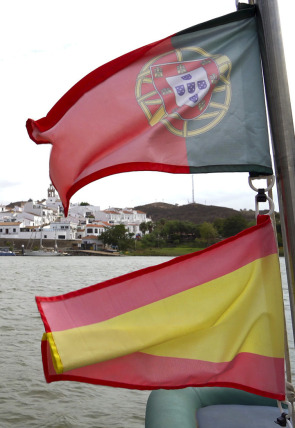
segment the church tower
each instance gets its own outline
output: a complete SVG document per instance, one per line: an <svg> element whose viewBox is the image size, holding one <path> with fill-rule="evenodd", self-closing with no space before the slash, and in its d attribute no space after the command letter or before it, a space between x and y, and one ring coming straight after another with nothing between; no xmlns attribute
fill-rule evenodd
<svg viewBox="0 0 295 428"><path fill-rule="evenodd" d="M48 189L48 198L54 198L56 196L55 193L55 189L53 185L52 184L51 182L50 185Z"/></svg>

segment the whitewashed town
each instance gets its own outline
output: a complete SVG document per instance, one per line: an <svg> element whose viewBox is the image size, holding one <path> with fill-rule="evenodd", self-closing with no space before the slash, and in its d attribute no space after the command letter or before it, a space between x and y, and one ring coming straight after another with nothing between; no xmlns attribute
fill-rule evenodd
<svg viewBox="0 0 295 428"><path fill-rule="evenodd" d="M115 225L124 225L126 229L126 233L130 233L135 239L141 237L142 233L140 229L140 224L151 221L144 212L128 208L121 209L111 207L102 211L99 206L95 206L83 203L70 205L68 217L64 217L62 204L56 191L51 183L47 191L47 198L41 201L29 201L13 207L10 206L0 205L0 239L3 245L3 240L12 241L16 247L19 247L18 243L22 242L22 247L28 250L30 242L40 242L40 247L48 248L53 241L55 249L67 246L97 251L104 248L102 241L99 240L99 236L108 229Z"/></svg>

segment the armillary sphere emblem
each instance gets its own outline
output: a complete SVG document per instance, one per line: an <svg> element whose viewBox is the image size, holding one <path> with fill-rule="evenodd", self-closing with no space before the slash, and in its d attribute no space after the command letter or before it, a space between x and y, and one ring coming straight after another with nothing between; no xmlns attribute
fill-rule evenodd
<svg viewBox="0 0 295 428"><path fill-rule="evenodd" d="M200 47L185 47L161 54L147 62L141 70L137 77L135 92L136 98L150 125L153 126L160 122L173 134L182 137L197 136L210 130L218 124L225 116L229 108L231 100L231 85L230 81L231 63L228 57L224 55L211 55Z"/></svg>

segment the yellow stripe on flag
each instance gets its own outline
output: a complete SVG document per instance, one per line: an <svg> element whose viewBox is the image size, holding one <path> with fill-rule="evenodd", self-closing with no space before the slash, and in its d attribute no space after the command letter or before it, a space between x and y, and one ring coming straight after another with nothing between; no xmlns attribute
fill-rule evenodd
<svg viewBox="0 0 295 428"><path fill-rule="evenodd" d="M50 350L51 356L56 373L62 373L63 371L63 367L56 345L54 341L53 335L50 331L49 333L44 333L42 337L42 341L48 341L50 346Z"/></svg>
<svg viewBox="0 0 295 428"><path fill-rule="evenodd" d="M282 315L280 275L277 253L253 262L233 272L196 287L99 323L52 333L50 343L53 347L52 355L57 373L75 368L100 362L136 352L143 352L155 355L202 360L212 362L223 362L230 361L239 353L244 352L253 353L265 356L282 358L284 354Z"/></svg>

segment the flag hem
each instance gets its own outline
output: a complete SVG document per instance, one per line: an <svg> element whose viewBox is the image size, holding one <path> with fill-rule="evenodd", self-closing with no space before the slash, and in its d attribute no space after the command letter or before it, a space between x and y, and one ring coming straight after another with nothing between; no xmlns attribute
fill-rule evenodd
<svg viewBox="0 0 295 428"><path fill-rule="evenodd" d="M247 4L245 8L241 9L220 17L215 18L203 23L190 27L175 34L175 36L183 35L188 34L192 32L204 30L238 21L245 19L250 18L256 15L256 6Z"/></svg>
<svg viewBox="0 0 295 428"><path fill-rule="evenodd" d="M151 43L124 54L97 68L85 76L66 92L52 108L46 116L36 121L28 119L26 123L26 128L31 139L38 144L40 143L33 135L33 125L37 127L41 133L46 131L56 124L64 115L83 95L116 73L130 65L147 52L159 44L174 37L196 31L200 31L204 29L226 24L248 18L255 15L256 6L250 6L247 8L236 11L218 18L213 19L207 22L197 25L176 33L157 41ZM47 140L41 143L49 143Z"/></svg>
<svg viewBox="0 0 295 428"><path fill-rule="evenodd" d="M50 383L58 381L73 381L98 385L108 386L136 390L143 390L171 389L175 390L190 387L224 387L233 388L265 397L276 399L281 401L285 401L285 395L281 393L281 394L264 391L260 389L233 382L216 382L190 383L181 385L165 387L166 386L157 387L150 385L136 385L123 382L109 381L101 379L95 379L82 376L77 376L73 379L72 375L65 373L50 375L48 367L47 352L46 353L47 341L41 341L41 349L43 366L45 379L47 383ZM277 358L278 361L283 359Z"/></svg>

